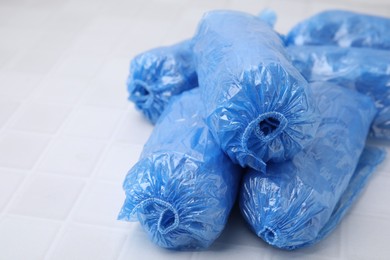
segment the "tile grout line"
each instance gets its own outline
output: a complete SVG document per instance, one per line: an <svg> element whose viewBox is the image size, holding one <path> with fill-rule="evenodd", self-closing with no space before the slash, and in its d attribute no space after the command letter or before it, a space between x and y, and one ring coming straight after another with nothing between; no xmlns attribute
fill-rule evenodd
<svg viewBox="0 0 390 260"><path fill-rule="evenodd" d="M34 172L36 171L44 157L45 157L53 141L57 140L60 135L60 133L66 124L66 122L70 119L68 118L64 120L64 121L55 134L49 135L51 134L36 134L39 135L44 135L49 137L49 141L45 148L43 150L34 164L30 169L26 170L26 175L21 182L18 187L14 192L4 208L0 216L2 218L8 213L9 209L19 193L30 179ZM73 107L70 113L72 113L75 109L75 107ZM25 133L34 134L36 133L31 133L27 131ZM8 129L6 130L12 130L12 128ZM21 131L17 131L15 132L19 132ZM0 132L1 136L2 132Z"/></svg>
<svg viewBox="0 0 390 260"><path fill-rule="evenodd" d="M0 212L0 222L7 216L10 209L13 203L32 177L37 170L40 164L45 157L54 141L59 139L63 131L70 119L70 115L64 121L58 129L54 134L40 133L24 131L21 131L25 133L46 136L48 137L48 142L35 162L33 166L29 169L22 171L27 172L3 208L2 212ZM5 135L3 133L9 131L14 132L22 132L16 130L12 129L12 125L20 116L20 111L26 104L33 103L34 99L34 95L37 90L37 85L32 92L27 97L23 99L18 107L11 116L6 122L0 130L0 137ZM87 78L87 87L82 91L80 96L74 104L70 105L70 110L69 115L75 111L80 107L82 103L83 97L87 95L89 89L93 88L93 85L91 83L94 75ZM38 84L42 83L44 79L50 76L50 72L49 72L39 80ZM57 64L50 71L54 71ZM84 179L84 183L88 180ZM94 74L95 74L99 71L97 70ZM62 54L65 55L66 53ZM65 222L61 221L63 223Z"/></svg>
<svg viewBox="0 0 390 260"><path fill-rule="evenodd" d="M37 89L33 89L35 90L25 99L21 103L17 110L13 114L7 121L0 130L0 137L7 131L27 133L31 135L38 135L47 136L49 140L48 143L43 150L34 164L30 169L24 170L27 172L25 176L21 182L18 187L13 193L11 197L3 208L3 210L0 214L0 220L6 215L10 207L20 192L26 184L30 179L34 172L36 171L44 157L45 157L50 147L54 140L57 140L67 123L70 119L70 116L66 118L57 131L53 134L41 133L24 131L20 131L12 129L12 125L21 115L19 114L24 105L31 103L34 98L34 94ZM79 99L76 103L71 106L70 110L69 115L73 113L79 105L83 97L79 97ZM82 96L86 95L88 93L88 89L92 87L90 85L84 89ZM43 82L44 79L50 75L50 72L39 81L39 82ZM88 78L88 82L92 81Z"/></svg>
<svg viewBox="0 0 390 260"><path fill-rule="evenodd" d="M45 255L44 259L50 259L51 254L52 255L56 245L58 244L60 239L64 233L67 225L72 222L72 218L76 209L81 202L95 177L100 166L101 166L102 160L107 153L111 144L112 144L118 130L121 126L127 115L127 108L125 110L118 121L113 132L108 140L106 145L103 149L97 160L97 162L93 168L89 177L85 179L85 184L74 203L69 212L67 217L63 223L60 229L53 240L50 246ZM81 98L80 101L77 106L77 107L81 106Z"/></svg>
<svg viewBox="0 0 390 260"><path fill-rule="evenodd" d="M23 169L22 171L26 172L25 175L14 191L10 198L5 205L0 213L0 221L2 220L8 211L10 207L10 206L15 199L16 196L25 184L26 183L28 178L32 173L35 167L38 163L45 152L48 148L52 140L52 136L46 134L42 134L42 135L49 136L49 141L39 156L37 160L34 164L30 169ZM27 102L26 100L23 100L18 107L11 116L6 122L0 130L0 137L3 137L5 132L12 130L12 125L17 118L19 118L20 114L19 116L20 111ZM29 99L31 98L32 94L30 94L28 98ZM16 168L12 168L10 169L14 169Z"/></svg>

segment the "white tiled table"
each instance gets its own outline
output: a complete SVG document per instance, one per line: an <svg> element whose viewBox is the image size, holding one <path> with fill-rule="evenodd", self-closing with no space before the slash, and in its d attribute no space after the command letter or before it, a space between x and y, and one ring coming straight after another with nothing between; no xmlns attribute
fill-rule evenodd
<svg viewBox="0 0 390 260"><path fill-rule="evenodd" d="M203 12L212 9L233 9L256 13L266 7L274 9L279 17L276 29L285 34L294 23L321 10L332 8L341 8L381 15L390 17L390 2L386 0L311 1L307 0L248 1L232 0L164 0L160 1L104 0L1 0L0 5L0 259L206 259L292 259L390 259L390 208L387 201L390 196L390 158L386 161L372 179L362 197L335 232L327 239L314 247L293 252L284 252L269 247L249 231L236 211L233 215L226 230L210 250L199 252L174 252L161 249L151 244L138 224L117 222L116 217L124 198L121 185L126 172L135 162L152 128L128 102L125 84L130 59L139 52L164 44L171 44L191 36Z"/></svg>

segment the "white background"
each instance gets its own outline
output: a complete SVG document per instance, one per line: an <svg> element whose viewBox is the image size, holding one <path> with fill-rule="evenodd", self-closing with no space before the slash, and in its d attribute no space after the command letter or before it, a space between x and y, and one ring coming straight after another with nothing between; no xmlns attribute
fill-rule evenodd
<svg viewBox="0 0 390 260"><path fill-rule="evenodd" d="M331 236L312 248L290 252L276 250L265 244L248 230L237 212L232 217L225 232L209 250L200 252L174 252L158 248L149 241L138 224L117 222L116 217L124 198L121 185L127 171L135 162L152 128L135 110L132 104L127 102L126 81L130 59L139 52L162 45L167 45L191 37L202 14L209 9L236 9L256 14L265 7L273 8L278 14L277 30L284 34L297 22L319 11L327 9L347 9L390 17L390 2L386 0L300 1L188 0L140 1L124 0L34 0L0 0L0 259L224 259L390 259L390 158L385 162L371 180L362 197Z"/></svg>

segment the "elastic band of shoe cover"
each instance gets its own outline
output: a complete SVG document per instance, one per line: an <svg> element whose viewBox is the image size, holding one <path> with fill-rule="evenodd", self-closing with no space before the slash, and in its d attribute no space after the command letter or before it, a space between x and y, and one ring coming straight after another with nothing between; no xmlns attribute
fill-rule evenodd
<svg viewBox="0 0 390 260"><path fill-rule="evenodd" d="M143 208L151 204L157 204L163 207L165 207L160 213L160 215L157 224L157 230L162 234L166 234L178 227L179 223L179 216L176 209L169 203L163 200L156 198L149 198L145 200L144 200L135 206L131 212L130 215L131 216L136 214L140 208ZM165 214L169 211L173 214L173 222L168 226L164 226L163 220L164 221Z"/></svg>
<svg viewBox="0 0 390 260"><path fill-rule="evenodd" d="M250 122L247 126L242 136L242 147L246 150L248 150L248 141L251 135L255 134L258 140L263 143L266 143L272 140L276 137L287 127L288 121L284 115L278 112L273 111L271 112L267 112L260 115L255 119ZM271 119L269 118L278 120L278 126L273 125L275 128L268 134L264 134L260 127L260 123L264 120Z"/></svg>
<svg viewBox="0 0 390 260"><path fill-rule="evenodd" d="M131 84L132 85L132 89L130 92L130 99L139 106L145 109L149 108L153 103L153 98L154 100L153 94L148 85L143 81L135 78Z"/></svg>

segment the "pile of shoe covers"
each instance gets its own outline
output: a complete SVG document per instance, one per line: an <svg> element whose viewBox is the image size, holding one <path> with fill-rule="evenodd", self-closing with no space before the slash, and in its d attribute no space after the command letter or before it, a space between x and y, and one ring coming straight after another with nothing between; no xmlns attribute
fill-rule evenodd
<svg viewBox="0 0 390 260"><path fill-rule="evenodd" d="M385 158L385 150L365 143L369 139L390 139L390 19L343 11L325 11L299 23L286 35L278 34L272 27L276 17L269 11L257 16L235 11L210 11L203 16L193 37L171 46L157 48L140 54L132 60L128 82L129 99L155 127L143 150L138 162L128 172L123 185L126 197L118 218L127 221L138 221L154 243L165 248L180 250L204 249L209 247L223 231L233 206L237 202L243 217L252 231L267 243L278 248L291 250L312 245L323 239L335 228L358 197L376 168Z"/></svg>

